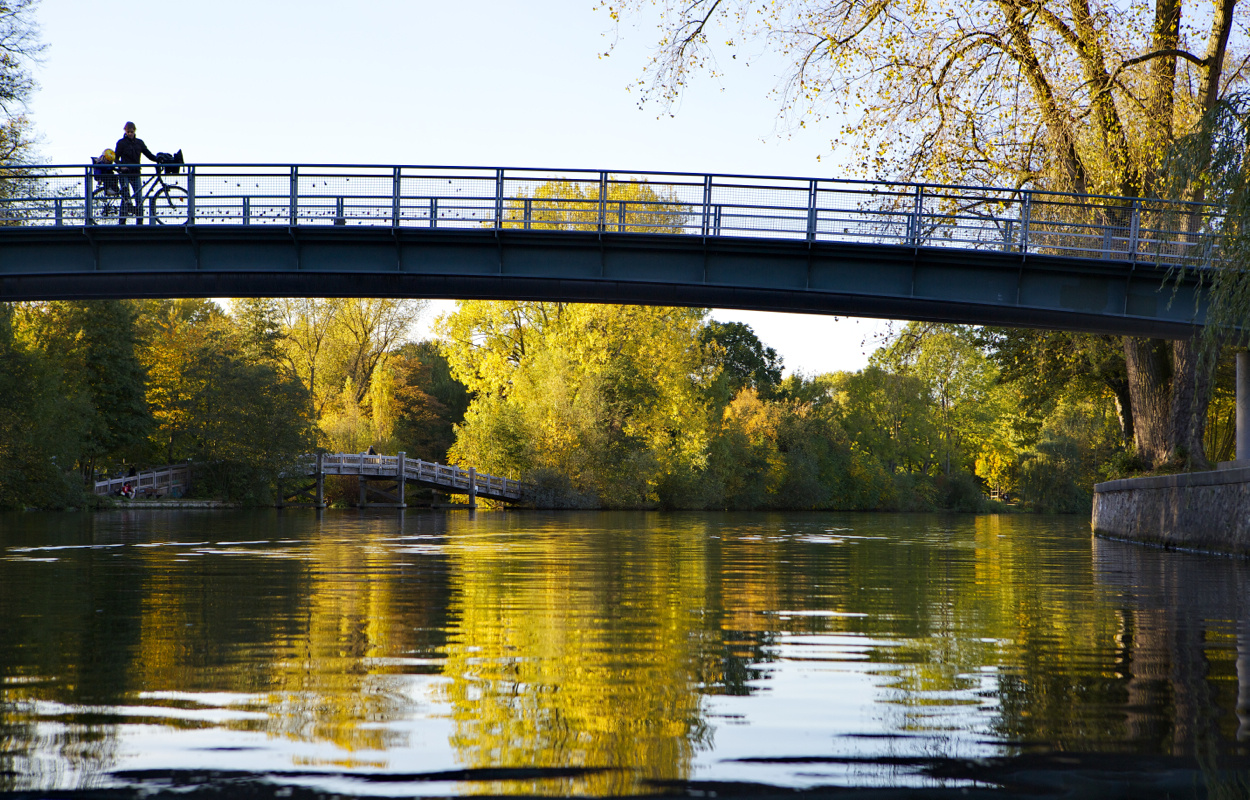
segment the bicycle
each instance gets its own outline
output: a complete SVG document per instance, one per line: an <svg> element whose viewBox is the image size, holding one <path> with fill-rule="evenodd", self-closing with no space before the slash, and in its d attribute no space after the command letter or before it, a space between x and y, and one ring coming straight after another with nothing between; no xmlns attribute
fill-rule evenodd
<svg viewBox="0 0 1250 800"><path fill-rule="evenodd" d="M147 201L150 220L152 224L185 224L188 220L188 194L186 188L175 183L166 182L166 176L179 175L184 162L182 150L174 154L158 153L155 174L142 184L139 195L139 202Z"/></svg>

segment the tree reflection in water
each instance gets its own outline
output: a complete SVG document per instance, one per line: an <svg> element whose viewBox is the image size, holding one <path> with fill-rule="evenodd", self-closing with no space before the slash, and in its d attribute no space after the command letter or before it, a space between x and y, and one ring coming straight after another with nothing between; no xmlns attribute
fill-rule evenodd
<svg viewBox="0 0 1250 800"><path fill-rule="evenodd" d="M1178 757L1205 769L1242 751L1250 728L1250 566L1243 562L1091 539L1079 519L806 514L513 514L239 514L186 514L5 517L0 535L0 790L93 787L157 762L174 769L245 767L315 783L329 774L413 782L438 777L460 793L624 795L746 774L792 787L827 782L936 786L949 779L982 780L950 760L971 754L1028 760L1059 752ZM864 696L830 697L828 686L860 686ZM832 673L854 676L859 683L821 683ZM160 740L156 762L136 744Z"/></svg>

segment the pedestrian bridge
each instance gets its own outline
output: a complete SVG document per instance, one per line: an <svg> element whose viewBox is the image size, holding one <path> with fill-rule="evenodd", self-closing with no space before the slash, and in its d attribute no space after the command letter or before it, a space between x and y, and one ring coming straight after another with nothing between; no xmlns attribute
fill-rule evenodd
<svg viewBox="0 0 1250 800"><path fill-rule="evenodd" d="M276 296L359 296L570 301L699 306L1038 327L1166 337L1187 337L1203 317L1197 285L1221 216L1209 206L1136 199L986 188L761 176L461 167L212 164L179 166L179 173L159 175L147 165L139 215L127 215L112 179L81 165L8 168L0 171L0 301L47 299Z"/></svg>
<svg viewBox="0 0 1250 800"><path fill-rule="evenodd" d="M394 456L348 453L310 455L302 458L297 468L285 474L280 505L308 505L325 508L324 476L352 476L358 478L359 506L405 507L405 487L410 484L468 497L470 506L475 506L478 497L506 503L536 502L535 488L521 481L479 473L472 467L466 468L407 458L404 452ZM142 498L178 498L188 490L193 479L192 465L187 462L138 471L134 475L110 478L94 482L94 493L98 495L117 495L128 485Z"/></svg>

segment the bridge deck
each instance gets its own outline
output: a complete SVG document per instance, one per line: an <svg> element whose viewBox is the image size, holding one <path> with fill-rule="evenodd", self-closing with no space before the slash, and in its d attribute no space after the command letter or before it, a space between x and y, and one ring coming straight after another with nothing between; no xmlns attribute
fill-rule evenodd
<svg viewBox="0 0 1250 800"><path fill-rule="evenodd" d="M296 165L196 165L150 185L141 209L147 226L121 225L119 202L89 167L31 167L0 170L0 300L82 297L363 295L558 300L717 306L1176 336L1188 335L1203 316L1195 275L1185 274L1164 290L1171 269L1207 266L1222 218L1219 208L1197 204L987 188L732 175L449 167Z"/></svg>

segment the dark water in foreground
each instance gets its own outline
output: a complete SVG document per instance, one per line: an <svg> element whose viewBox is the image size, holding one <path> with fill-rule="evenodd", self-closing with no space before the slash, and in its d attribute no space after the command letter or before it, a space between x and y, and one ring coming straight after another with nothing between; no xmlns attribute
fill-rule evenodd
<svg viewBox="0 0 1250 800"><path fill-rule="evenodd" d="M1250 732L1250 563L1091 539L1085 518L810 514L504 513L200 512L0 516L0 792L224 786L283 795L336 792L368 795L730 793L769 787L917 787L934 796L965 788L1107 798L1132 785L1187 796L1242 797L1250 790L1245 754Z"/></svg>

